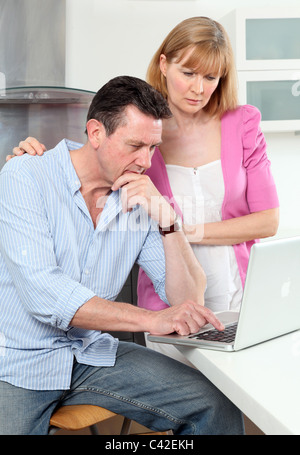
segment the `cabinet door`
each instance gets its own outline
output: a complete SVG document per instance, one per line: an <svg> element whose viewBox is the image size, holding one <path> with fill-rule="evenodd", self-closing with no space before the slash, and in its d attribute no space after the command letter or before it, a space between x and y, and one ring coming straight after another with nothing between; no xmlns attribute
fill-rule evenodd
<svg viewBox="0 0 300 455"><path fill-rule="evenodd" d="M291 131L300 130L300 73L289 71L256 71L250 72L239 72L240 100L241 104L250 104L256 106L260 111L262 115L262 124L264 131Z"/></svg>
<svg viewBox="0 0 300 455"><path fill-rule="evenodd" d="M269 70L300 69L300 7L293 8L267 8L245 9L237 9L231 12L220 20L224 26L230 38L233 48L236 60L237 70Z"/></svg>
<svg viewBox="0 0 300 455"><path fill-rule="evenodd" d="M255 106L259 108L261 112L263 121L292 120L300 119L300 99L293 95L293 87L296 82L289 80L282 80L278 81L247 81L247 103Z"/></svg>
<svg viewBox="0 0 300 455"><path fill-rule="evenodd" d="M270 18L246 19L246 60L300 60L300 17L298 18Z"/></svg>

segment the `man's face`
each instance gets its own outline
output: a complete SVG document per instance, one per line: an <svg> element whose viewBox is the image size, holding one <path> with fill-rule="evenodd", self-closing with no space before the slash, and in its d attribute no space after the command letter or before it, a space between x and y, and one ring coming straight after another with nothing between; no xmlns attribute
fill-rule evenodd
<svg viewBox="0 0 300 455"><path fill-rule="evenodd" d="M162 122L142 113L135 106L130 106L125 110L126 118L125 125L118 127L116 131L109 136L104 137L98 149L97 154L100 166L106 181L111 185L123 174L130 172L141 174L145 172L151 165L151 159L155 149L161 142L162 128Z"/></svg>

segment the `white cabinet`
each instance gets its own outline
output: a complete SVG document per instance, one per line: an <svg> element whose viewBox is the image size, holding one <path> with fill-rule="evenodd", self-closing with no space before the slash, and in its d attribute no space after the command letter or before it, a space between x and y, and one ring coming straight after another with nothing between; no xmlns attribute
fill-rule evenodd
<svg viewBox="0 0 300 455"><path fill-rule="evenodd" d="M267 9L263 8L249 9L236 9L220 20L224 26L230 38L235 56L239 82L239 99L241 104L252 104L258 107L262 114L262 130L267 131L295 131L300 130L300 7L291 9Z"/></svg>
<svg viewBox="0 0 300 455"><path fill-rule="evenodd" d="M220 21L224 26L230 38L233 48L236 60L237 70L267 70L296 69L300 70L300 7L291 9L290 8L280 9L269 8L243 9L238 9L233 11L224 17Z"/></svg>
<svg viewBox="0 0 300 455"><path fill-rule="evenodd" d="M291 70L277 71L238 71L239 81L239 100L241 104L250 104L255 106L260 110L262 117L261 127L264 132L287 132L300 131L300 71Z"/></svg>

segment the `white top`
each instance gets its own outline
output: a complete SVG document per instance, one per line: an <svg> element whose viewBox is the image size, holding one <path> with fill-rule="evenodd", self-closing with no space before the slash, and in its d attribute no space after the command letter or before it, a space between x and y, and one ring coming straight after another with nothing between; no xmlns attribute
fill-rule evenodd
<svg viewBox="0 0 300 455"><path fill-rule="evenodd" d="M203 223L222 221L222 205L224 197L224 183L221 165L221 161L218 160L197 168L192 168L174 165L166 165L169 179L173 195L181 210L183 215L184 224L192 224L203 225ZM238 311L240 306L242 294L242 286L233 246L212 246L192 244L192 247L197 258L201 264L207 276L207 289L205 293L205 305L214 311L232 310Z"/></svg>

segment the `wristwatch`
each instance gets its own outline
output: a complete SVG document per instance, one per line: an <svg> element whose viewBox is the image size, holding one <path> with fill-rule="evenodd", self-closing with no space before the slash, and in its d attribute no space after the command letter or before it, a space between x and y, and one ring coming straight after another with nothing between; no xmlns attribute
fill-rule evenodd
<svg viewBox="0 0 300 455"><path fill-rule="evenodd" d="M179 214L176 214L175 220L173 225L170 225L172 226L161 228L163 227L159 226L159 233L164 236L171 233L181 231L182 229L182 220Z"/></svg>

